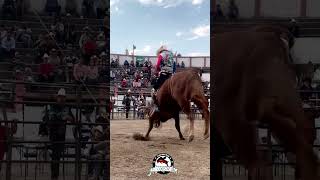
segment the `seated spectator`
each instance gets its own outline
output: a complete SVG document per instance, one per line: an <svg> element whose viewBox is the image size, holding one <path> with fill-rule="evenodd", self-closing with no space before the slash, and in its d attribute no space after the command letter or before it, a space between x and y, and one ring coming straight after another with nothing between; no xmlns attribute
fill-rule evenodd
<svg viewBox="0 0 320 180"><path fill-rule="evenodd" d="M94 17L94 1L92 0L83 0L82 5L82 14L84 18L89 18Z"/></svg>
<svg viewBox="0 0 320 180"><path fill-rule="evenodd" d="M32 32L30 28L24 27L23 28L19 28L17 31L16 36L16 40L19 42L23 42L25 48L31 48L32 46Z"/></svg>
<svg viewBox="0 0 320 180"><path fill-rule="evenodd" d="M112 68L116 68L116 63L114 59L112 57L111 60L111 65L110 63L111 67Z"/></svg>
<svg viewBox="0 0 320 180"><path fill-rule="evenodd" d="M31 82L35 82L33 77L32 70L30 67L26 67L25 70L24 74L25 72L25 81L29 82L33 83Z"/></svg>
<svg viewBox="0 0 320 180"><path fill-rule="evenodd" d="M129 68L129 63L126 59L124 62L124 64L125 68Z"/></svg>
<svg viewBox="0 0 320 180"><path fill-rule="evenodd" d="M98 34L96 40L97 48L98 52L102 52L105 48L106 43L104 42L106 42L104 38L105 38L104 33L102 32Z"/></svg>
<svg viewBox="0 0 320 180"><path fill-rule="evenodd" d="M91 60L88 68L87 83L90 84L96 84L97 82L99 73L98 72L98 68L95 64L94 60L92 60L92 62Z"/></svg>
<svg viewBox="0 0 320 180"><path fill-rule="evenodd" d="M68 13L70 16L76 16L77 14L77 9L76 0L68 0L67 2L66 0L65 10L68 17Z"/></svg>
<svg viewBox="0 0 320 180"><path fill-rule="evenodd" d="M7 33L5 37L2 39L1 46L1 50L3 55L7 57L14 57L16 44L15 40L10 33Z"/></svg>
<svg viewBox="0 0 320 180"><path fill-rule="evenodd" d="M56 49L52 49L50 52L49 61L50 63L56 66L62 65L62 63L60 57L59 58L58 53Z"/></svg>
<svg viewBox="0 0 320 180"><path fill-rule="evenodd" d="M230 19L237 19L239 15L239 11L237 5L236 5L234 0L231 0L229 5L229 9L228 16Z"/></svg>
<svg viewBox="0 0 320 180"><path fill-rule="evenodd" d="M87 26L83 28L83 32L84 31L81 35L79 41L79 45L80 49L82 49L84 44L89 40L91 39L90 35L91 36L89 27Z"/></svg>
<svg viewBox="0 0 320 180"><path fill-rule="evenodd" d="M2 39L6 36L7 32L7 30L5 26L3 25L1 25L0 28L0 39L2 42Z"/></svg>
<svg viewBox="0 0 320 180"><path fill-rule="evenodd" d="M181 68L185 68L185 65L183 60L181 63Z"/></svg>
<svg viewBox="0 0 320 180"><path fill-rule="evenodd" d="M127 81L125 77L121 82L121 87L123 88L127 87Z"/></svg>
<svg viewBox="0 0 320 180"><path fill-rule="evenodd" d="M58 16L60 15L61 10L61 6L59 4L58 0L47 0L46 3L45 7L45 11L51 16L55 15Z"/></svg>
<svg viewBox="0 0 320 180"><path fill-rule="evenodd" d="M87 67L84 63L84 59L82 57L79 62L79 63L74 66L73 75L76 82L86 81L88 73L88 65Z"/></svg>
<svg viewBox="0 0 320 180"><path fill-rule="evenodd" d="M65 36L65 30L64 25L61 20L61 18L55 18L55 22L54 23L51 27L51 29L54 33L55 31L55 37L58 43L60 44L64 44Z"/></svg>
<svg viewBox="0 0 320 180"><path fill-rule="evenodd" d="M130 65L131 67L135 67L134 61L132 60L131 59Z"/></svg>
<svg viewBox="0 0 320 180"><path fill-rule="evenodd" d="M16 19L16 5L14 1L15 0L4 0L2 7L2 13L3 17L9 17L6 19Z"/></svg>
<svg viewBox="0 0 320 180"><path fill-rule="evenodd" d="M313 89L311 85L312 81L310 78L305 78L303 81L303 83L301 87L300 86L300 90L305 91L312 91ZM300 95L302 100L304 101L308 101L311 96L312 96L312 92L301 92Z"/></svg>
<svg viewBox="0 0 320 180"><path fill-rule="evenodd" d="M100 55L101 63L98 65L105 66L106 66L108 61L107 58L107 54L103 51Z"/></svg>
<svg viewBox="0 0 320 180"><path fill-rule="evenodd" d="M119 64L119 59L117 57L116 62L116 68L119 67L120 63Z"/></svg>
<svg viewBox="0 0 320 180"><path fill-rule="evenodd" d="M179 68L180 68L180 66L179 62L178 62L176 67Z"/></svg>
<svg viewBox="0 0 320 180"><path fill-rule="evenodd" d="M40 68L39 72L40 70L39 81L42 82L53 82L54 80L54 65L53 65L49 62L49 58L48 54L44 54L43 59L43 63L40 64Z"/></svg>

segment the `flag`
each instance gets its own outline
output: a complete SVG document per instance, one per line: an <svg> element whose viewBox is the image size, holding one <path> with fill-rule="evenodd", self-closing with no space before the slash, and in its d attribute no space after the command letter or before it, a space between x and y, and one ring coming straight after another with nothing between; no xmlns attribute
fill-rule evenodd
<svg viewBox="0 0 320 180"><path fill-rule="evenodd" d="M136 48L136 46L134 44L133 47L134 51Z"/></svg>

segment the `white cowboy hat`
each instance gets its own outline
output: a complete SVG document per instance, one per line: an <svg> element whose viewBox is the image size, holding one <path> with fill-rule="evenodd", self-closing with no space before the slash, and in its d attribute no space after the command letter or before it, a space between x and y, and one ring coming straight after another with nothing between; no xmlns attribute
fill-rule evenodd
<svg viewBox="0 0 320 180"><path fill-rule="evenodd" d="M100 57L107 56L107 54L103 51L100 55Z"/></svg>
<svg viewBox="0 0 320 180"><path fill-rule="evenodd" d="M167 50L168 50L166 46L164 45L163 45L157 50L156 54L159 55L162 51Z"/></svg>
<svg viewBox="0 0 320 180"><path fill-rule="evenodd" d="M66 92L64 88L63 88L59 89L59 90L57 94L59 96L66 96Z"/></svg>
<svg viewBox="0 0 320 180"><path fill-rule="evenodd" d="M48 54L46 52L43 56L43 58L49 58Z"/></svg>
<svg viewBox="0 0 320 180"><path fill-rule="evenodd" d="M132 91L129 89L128 92L129 93Z"/></svg>
<svg viewBox="0 0 320 180"><path fill-rule="evenodd" d="M94 127L94 130L98 131L102 133L103 133L103 128L100 124L99 126Z"/></svg>

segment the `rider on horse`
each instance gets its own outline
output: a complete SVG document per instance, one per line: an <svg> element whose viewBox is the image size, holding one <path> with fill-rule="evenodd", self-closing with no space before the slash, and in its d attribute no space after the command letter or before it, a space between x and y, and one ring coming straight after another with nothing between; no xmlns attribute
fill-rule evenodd
<svg viewBox="0 0 320 180"><path fill-rule="evenodd" d="M152 90L153 94L152 97L154 102L156 102L156 96L154 92L156 92L161 86L164 82L174 74L176 69L175 64L176 66L174 59L174 54L170 51L164 46L161 46L157 51L157 59L158 57L157 63L155 67L155 72L158 77L157 81L154 86ZM157 104L158 103L154 103L156 112L159 111Z"/></svg>

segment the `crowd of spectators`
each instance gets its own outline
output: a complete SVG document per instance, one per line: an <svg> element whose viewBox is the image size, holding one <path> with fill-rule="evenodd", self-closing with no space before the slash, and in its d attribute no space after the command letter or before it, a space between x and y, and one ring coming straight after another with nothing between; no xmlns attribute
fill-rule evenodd
<svg viewBox="0 0 320 180"><path fill-rule="evenodd" d="M216 5L216 10L215 10L213 15L214 19L219 20L226 20L224 19L234 20L238 18L239 16L239 11L238 7L235 2L234 0L230 0L228 5L227 12L224 12L224 11L221 5L219 4Z"/></svg>

